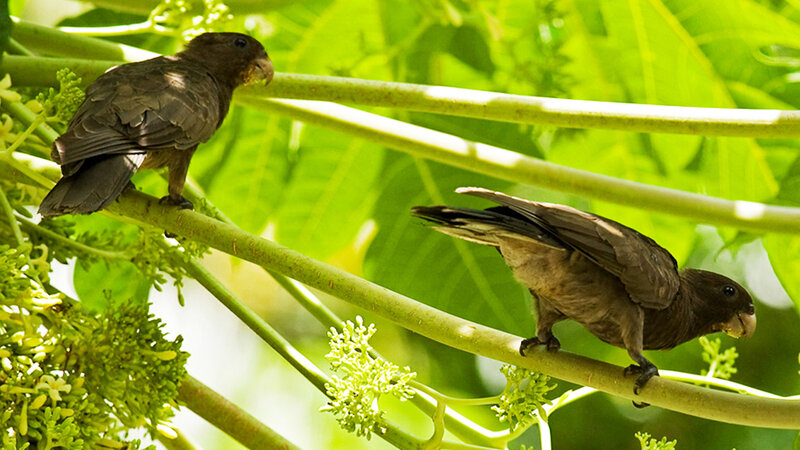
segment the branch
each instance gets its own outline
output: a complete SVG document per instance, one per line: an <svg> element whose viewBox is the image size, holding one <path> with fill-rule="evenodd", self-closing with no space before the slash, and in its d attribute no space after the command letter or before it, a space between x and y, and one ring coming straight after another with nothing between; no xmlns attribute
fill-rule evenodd
<svg viewBox="0 0 800 450"><path fill-rule="evenodd" d="M194 260L187 262L175 260L175 264L182 264L188 273L273 349L286 361L290 364L316 388L326 396L327 392L325 385L328 381L328 377L312 362L308 359L259 316L249 308L231 292L204 267ZM420 441L385 419L373 432L377 435L399 448L415 448ZM238 426L239 417L226 416L221 418L210 419L195 407L205 407L201 404L191 403L181 396L181 400L185 402L190 409L217 427L244 443L235 435L230 433ZM251 418L245 421L261 424L255 419ZM251 448L268 448L260 446L252 446Z"/></svg>
<svg viewBox="0 0 800 450"><path fill-rule="evenodd" d="M178 388L178 399L199 416L235 439L247 448L254 449L300 449L298 447L273 430L260 422L248 413L229 401L194 378L188 375Z"/></svg>
<svg viewBox="0 0 800 450"><path fill-rule="evenodd" d="M623 378L620 367L565 352L549 353L541 348L525 358L518 353L519 337L486 327L437 310L326 264L317 261L267 240L247 233L237 228L191 211L177 211L173 208L161 205L153 198L137 192L125 193L112 207L116 212L208 245L219 250L277 272L382 316L407 329L452 347L548 374L566 381L595 388L623 398L634 399L680 412L722 422L770 428L800 429L800 402L744 396L681 383L657 377L651 380L639 396L633 396L633 377Z"/></svg>
<svg viewBox="0 0 800 450"><path fill-rule="evenodd" d="M271 347L321 392L326 393L325 384L328 380L326 375L315 365L297 350L264 320L237 298L204 267L195 261L183 264L189 275L196 280L221 303Z"/></svg>
<svg viewBox="0 0 800 450"><path fill-rule="evenodd" d="M97 77L111 67L120 64L120 60L100 60L54 57L3 55L3 70L11 74L12 82L15 87L26 86L59 86L56 74L59 69L67 67L82 79L82 87L86 87Z"/></svg>
<svg viewBox="0 0 800 450"><path fill-rule="evenodd" d="M247 233L233 226L194 212L161 205L154 198L135 191L127 191L110 209L129 218L197 241L270 270L275 271L384 317L405 328L451 347L547 374L563 380L597 389L621 397L645 402L668 409L716 421L769 428L800 429L800 402L790 400L745 396L681 383L658 377L651 380L639 396L632 394L633 379L621 377L621 367L561 351L554 354L539 348L523 358L518 351L519 337L462 319L440 311L267 240ZM23 155L14 155L32 162L41 164L41 159ZM24 177L15 177L11 170L11 179L22 182L32 182ZM45 171L54 177L52 167Z"/></svg>
<svg viewBox="0 0 800 450"><path fill-rule="evenodd" d="M137 61L151 58L159 55L149 51L130 46L109 41L65 33L54 28L35 24L11 17L15 24L12 28L12 38L22 43L29 49L45 54L92 59L103 59L117 61Z"/></svg>
<svg viewBox="0 0 800 450"><path fill-rule="evenodd" d="M332 103L300 100L273 100L240 93L236 98L239 103L284 115L297 120L335 130L417 156L508 181L529 184L620 204L630 207L687 217L702 223L731 226L756 232L773 231L800 234L800 208L774 206L756 202L728 200L625 180L556 164L490 145L469 141L455 136Z"/></svg>
<svg viewBox="0 0 800 450"><path fill-rule="evenodd" d="M800 111L707 108L590 101L516 95L459 88L300 74L277 73L270 85L248 88L247 94L264 97L329 101L339 103L386 107L499 121L573 128L585 128L619 130L644 133L671 133L710 136L727 136L765 138L800 138Z"/></svg>

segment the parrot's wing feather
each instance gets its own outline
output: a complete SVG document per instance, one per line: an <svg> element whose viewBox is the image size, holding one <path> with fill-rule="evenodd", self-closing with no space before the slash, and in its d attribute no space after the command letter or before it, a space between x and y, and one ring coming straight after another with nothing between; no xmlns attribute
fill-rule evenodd
<svg viewBox="0 0 800 450"><path fill-rule="evenodd" d="M632 301L647 308L662 309L669 306L677 293L680 286L677 263L670 253L648 237L615 221L562 205L533 202L480 188L459 188L457 192L485 198L510 208L573 249L579 252L608 272L618 277L625 286Z"/></svg>
<svg viewBox="0 0 800 450"><path fill-rule="evenodd" d="M81 105L70 123L68 132L58 138L53 150L53 159L63 165L80 161L96 156L112 154L133 154L162 149L176 150L193 149L196 145L209 139L219 125L223 113L216 83L202 68L192 64L179 64L173 58L161 57L139 63L120 66L97 79L87 91L85 100Z"/></svg>

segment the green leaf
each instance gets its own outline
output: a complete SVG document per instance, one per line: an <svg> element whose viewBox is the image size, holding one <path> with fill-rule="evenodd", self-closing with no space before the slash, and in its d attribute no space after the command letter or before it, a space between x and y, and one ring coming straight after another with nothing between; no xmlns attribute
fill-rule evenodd
<svg viewBox="0 0 800 450"><path fill-rule="evenodd" d="M0 0L0 59L7 49L8 41L10 37L13 24L9 14L9 4L8 0Z"/></svg>
<svg viewBox="0 0 800 450"><path fill-rule="evenodd" d="M777 196L778 200L785 204L792 205L800 205L800 156L796 156L793 162L787 165L788 169L787 172L781 181L780 191Z"/></svg>
<svg viewBox="0 0 800 450"><path fill-rule="evenodd" d="M80 300L89 310L99 312L132 299L136 302L145 302L148 298L150 287L149 281L141 276L137 268L131 263L124 262L111 265L102 262L93 264L86 269L80 264L76 264L73 279L74 286Z"/></svg>
<svg viewBox="0 0 800 450"><path fill-rule="evenodd" d="M781 283L782 287L786 290L795 306L796 311L800 316L800 261L797 257L800 253L800 236L777 234L768 234L762 239L764 246L768 253L770 262L774 271Z"/></svg>
<svg viewBox="0 0 800 450"><path fill-rule="evenodd" d="M792 70L775 63L766 48L777 45L800 48L800 25L791 21L753 1L735 0L720 2L713 0L670 0L664 2L680 24L695 40L721 79L742 82L786 102L796 106L800 105L800 86L792 85L785 76Z"/></svg>
<svg viewBox="0 0 800 450"><path fill-rule="evenodd" d="M270 56L276 63L276 69L282 71L321 74L335 74L345 76L362 76L376 78L385 78L387 67L383 58L371 56L378 54L383 47L383 32L380 26L379 15L379 2L368 0L341 0L335 1L317 0L315 1L294 2L281 10L275 21L274 26L281 31L270 42Z"/></svg>
<svg viewBox="0 0 800 450"><path fill-rule="evenodd" d="M530 335L533 331L530 309L530 296L522 286L514 280L510 270L496 250L460 240L438 233L409 214L411 206L441 203L436 198L444 198L446 204L470 207L488 207L485 202L451 193L458 186L477 185L493 188L500 188L495 180L432 163L421 161L402 155L393 155L383 173L385 185L377 202L374 215L378 231L366 255L364 266L366 275L377 283L435 307L467 319L522 335Z"/></svg>
<svg viewBox="0 0 800 450"><path fill-rule="evenodd" d="M237 107L223 126L209 143L200 146L193 159L190 171L206 191L210 201L244 230L258 234L263 230L278 204L288 176L289 166L287 151L290 121L258 111Z"/></svg>
<svg viewBox="0 0 800 450"><path fill-rule="evenodd" d="M477 28L470 26L463 26L457 28L450 43L449 50L451 54L477 71L483 72L490 77L493 73L495 68L493 64L489 47L485 39Z"/></svg>
<svg viewBox="0 0 800 450"><path fill-rule="evenodd" d="M373 184L380 174L384 152L383 148L361 140L347 139L337 133L314 127L303 128L298 151L298 161L274 219L277 226L277 242L313 257L324 259L351 243L359 230L369 218L374 197Z"/></svg>

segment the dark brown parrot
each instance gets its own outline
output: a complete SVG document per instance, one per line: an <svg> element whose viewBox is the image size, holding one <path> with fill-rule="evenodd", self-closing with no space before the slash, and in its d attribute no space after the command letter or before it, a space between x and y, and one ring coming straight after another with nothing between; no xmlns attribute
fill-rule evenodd
<svg viewBox="0 0 800 450"><path fill-rule="evenodd" d="M693 338L721 330L734 337L750 336L755 330L756 321L753 302L747 291L733 280L714 272L692 269L680 269L672 255L650 238L612 220L562 205L529 201L480 188L459 188L456 192L482 197L503 205L482 210L444 206L414 207L411 213L436 224L435 229L449 235L497 248L517 279L528 288L536 300L538 313L537 335L522 342L520 348L522 355L530 345L546 345L549 350L557 350L561 345L552 332L552 326L560 320L574 319L603 341L626 349L636 363L625 369L625 374L639 373L633 389L636 394L657 371L656 367L641 354L643 350L672 348Z"/></svg>
<svg viewBox="0 0 800 450"><path fill-rule="evenodd" d="M169 167L169 195L161 200L187 209L193 205L181 195L190 160L198 145L210 139L227 114L234 88L246 82L273 79L273 66L261 44L249 36L237 33L205 33L191 40L184 50L172 56L162 56L141 62L121 65L103 74L88 87L85 99L70 122L67 131L55 141L51 155L53 160L61 165L63 177L42 201L39 211L42 216L56 216L64 214L85 214L103 209L116 199L129 183L133 174L140 169Z"/></svg>

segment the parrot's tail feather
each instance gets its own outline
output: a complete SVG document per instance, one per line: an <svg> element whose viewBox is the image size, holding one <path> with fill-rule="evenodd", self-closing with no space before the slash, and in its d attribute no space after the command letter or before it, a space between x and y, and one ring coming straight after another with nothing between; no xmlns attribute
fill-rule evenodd
<svg viewBox="0 0 800 450"><path fill-rule="evenodd" d="M43 217L57 216L65 214L86 214L100 210L106 207L120 195L144 160L146 155L142 153L136 154L114 155L91 158L82 163L80 168L71 175L63 177L45 197L39 207L39 212Z"/></svg>
<svg viewBox="0 0 800 450"><path fill-rule="evenodd" d="M564 246L547 232L509 208L505 207L495 207L484 210L443 206L417 206L412 208L411 213L433 223L436 230L449 235L480 244L499 247L501 238L510 238L531 240L558 247Z"/></svg>

